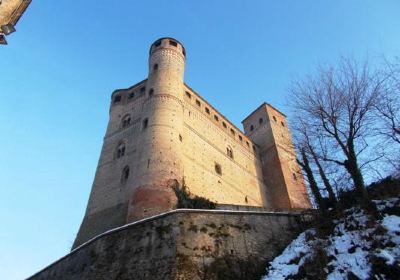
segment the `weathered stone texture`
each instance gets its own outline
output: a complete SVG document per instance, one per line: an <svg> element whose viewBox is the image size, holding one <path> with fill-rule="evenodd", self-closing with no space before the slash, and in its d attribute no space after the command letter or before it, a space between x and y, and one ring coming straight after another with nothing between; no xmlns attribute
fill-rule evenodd
<svg viewBox="0 0 400 280"><path fill-rule="evenodd" d="M244 273L264 272L266 263L279 253L302 228L301 215L293 214L244 212L204 211L179 210L158 217L145 220L99 236L28 279L35 280L45 280L110 279L176 280L224 279L221 275L231 275L232 279L243 279L239 276Z"/></svg>
<svg viewBox="0 0 400 280"><path fill-rule="evenodd" d="M299 170L291 143L290 134L287 126L281 127L280 121L286 123L285 117L271 106L263 104L244 121L245 133L234 125L184 82L185 52L183 46L177 41L171 38L163 38L153 44L150 51L148 78L127 89L116 90L112 95L109 122L85 216L74 245L75 247L92 237L117 226L174 209L176 201L171 185L185 183L188 190L194 195L206 198L220 204L227 204L260 207L271 209L309 208L309 204L306 195L303 179L299 173L296 181L292 175ZM110 220L100 218L102 212L114 218ZM125 147L123 156L119 156L119 150L121 146ZM220 175L216 170L216 164L221 168ZM125 177L127 168L130 173ZM95 217L99 217L99 221L94 221Z"/></svg>

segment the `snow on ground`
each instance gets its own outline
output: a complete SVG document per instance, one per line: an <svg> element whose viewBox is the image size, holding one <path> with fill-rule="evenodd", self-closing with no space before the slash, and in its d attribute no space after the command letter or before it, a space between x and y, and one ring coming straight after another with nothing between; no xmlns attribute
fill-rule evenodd
<svg viewBox="0 0 400 280"><path fill-rule="evenodd" d="M353 208L346 211L347 215L339 220L334 220L334 228L331 234L327 236L321 236L313 229L303 232L277 257L270 263L266 274L261 280L276 280L291 279L296 276L305 277L304 271L317 267L322 275L329 280L349 279L349 274L354 279L400 279L400 278L393 278L393 272L388 274L384 271L389 268L380 266L381 272L376 269L377 263L383 262L390 265L398 266L400 259L400 217L396 215L390 215L386 211L400 206L400 198L395 198L379 201L374 201L383 215L382 219L376 221L359 209ZM395 269L395 274L399 272Z"/></svg>

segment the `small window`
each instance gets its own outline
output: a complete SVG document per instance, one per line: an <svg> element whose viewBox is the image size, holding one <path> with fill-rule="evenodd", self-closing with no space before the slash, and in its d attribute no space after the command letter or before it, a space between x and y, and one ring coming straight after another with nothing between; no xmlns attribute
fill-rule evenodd
<svg viewBox="0 0 400 280"><path fill-rule="evenodd" d="M134 92L131 92L129 95L129 99L130 99L134 98L134 94L135 96Z"/></svg>
<svg viewBox="0 0 400 280"><path fill-rule="evenodd" d="M219 119L217 115L214 115L214 119L217 121L219 121Z"/></svg>
<svg viewBox="0 0 400 280"><path fill-rule="evenodd" d="M186 91L185 93L188 98L191 99L191 94L190 93Z"/></svg>
<svg viewBox="0 0 400 280"><path fill-rule="evenodd" d="M170 39L169 44L175 47L177 47L177 42L171 40Z"/></svg>
<svg viewBox="0 0 400 280"><path fill-rule="evenodd" d="M154 71L158 70L158 64L154 64L153 67L153 69Z"/></svg>
<svg viewBox="0 0 400 280"><path fill-rule="evenodd" d="M179 139L181 143L183 140L182 136L179 134Z"/></svg>
<svg viewBox="0 0 400 280"><path fill-rule="evenodd" d="M235 132L231 127L230 132L233 134L231 135L235 135Z"/></svg>
<svg viewBox="0 0 400 280"><path fill-rule="evenodd" d="M152 97L154 93L154 90L152 89L150 89L149 93L149 97Z"/></svg>
<svg viewBox="0 0 400 280"><path fill-rule="evenodd" d="M184 47L182 50L183 55L186 56L186 53Z"/></svg>
<svg viewBox="0 0 400 280"><path fill-rule="evenodd" d="M239 135L239 140L242 141L243 140L241 135Z"/></svg>
<svg viewBox="0 0 400 280"><path fill-rule="evenodd" d="M143 122L142 129L146 129L148 126L148 119L147 118L143 120Z"/></svg>
<svg viewBox="0 0 400 280"><path fill-rule="evenodd" d="M161 45L161 40L160 40L156 42L155 45L157 47Z"/></svg>
<svg viewBox="0 0 400 280"><path fill-rule="evenodd" d="M232 148L228 146L226 150L227 150L227 155L231 158L233 159L233 152Z"/></svg>
<svg viewBox="0 0 400 280"><path fill-rule="evenodd" d="M216 163L215 164L215 171L218 175L222 175L222 168L220 164Z"/></svg>
<svg viewBox="0 0 400 280"><path fill-rule="evenodd" d="M114 103L120 102L121 101L121 97L122 96L118 95L114 97Z"/></svg>
<svg viewBox="0 0 400 280"><path fill-rule="evenodd" d="M248 141L246 141L246 144L249 148L250 146L250 145Z"/></svg>
<svg viewBox="0 0 400 280"><path fill-rule="evenodd" d="M207 114L210 114L210 112L209 108L206 107L205 110Z"/></svg>
<svg viewBox="0 0 400 280"><path fill-rule="evenodd" d="M283 127L285 127L285 125L283 121L281 121L282 128Z"/></svg>
<svg viewBox="0 0 400 280"><path fill-rule="evenodd" d="M125 166L122 172L121 178L121 182L126 182L128 180L130 171L129 166Z"/></svg>
<svg viewBox="0 0 400 280"><path fill-rule="evenodd" d="M121 127L124 128L130 125L131 119L130 115L125 115L127 116L124 116L121 122Z"/></svg>
<svg viewBox="0 0 400 280"><path fill-rule="evenodd" d="M276 123L277 121L277 120L275 116L273 116L273 119Z"/></svg>
<svg viewBox="0 0 400 280"><path fill-rule="evenodd" d="M259 120L259 124L262 124L263 122L263 118L260 118Z"/></svg>
<svg viewBox="0 0 400 280"><path fill-rule="evenodd" d="M225 122L222 122L224 128L227 128L227 126Z"/></svg>
<svg viewBox="0 0 400 280"><path fill-rule="evenodd" d="M297 180L297 177L295 173L292 173L294 181L295 180Z"/></svg>
<svg viewBox="0 0 400 280"><path fill-rule="evenodd" d="M202 106L201 105L200 101L196 99L196 103L198 106Z"/></svg>
<svg viewBox="0 0 400 280"><path fill-rule="evenodd" d="M115 155L117 159L123 157L125 154L125 145L126 144L123 143L119 144L116 151L116 155Z"/></svg>
<svg viewBox="0 0 400 280"><path fill-rule="evenodd" d="M141 93L144 93L146 89L145 87L141 87L140 90Z"/></svg>
<svg viewBox="0 0 400 280"><path fill-rule="evenodd" d="M254 152L256 152L256 146L254 144L252 147Z"/></svg>
<svg viewBox="0 0 400 280"><path fill-rule="evenodd" d="M252 124L250 127L250 131L253 131L254 130L254 126Z"/></svg>

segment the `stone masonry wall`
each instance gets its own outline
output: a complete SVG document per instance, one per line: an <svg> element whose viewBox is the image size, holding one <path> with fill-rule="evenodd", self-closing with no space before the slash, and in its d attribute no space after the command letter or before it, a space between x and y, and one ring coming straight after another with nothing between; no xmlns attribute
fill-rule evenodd
<svg viewBox="0 0 400 280"><path fill-rule="evenodd" d="M116 229L101 235L74 250L69 254L29 278L30 280L53 279L61 280L84 279L117 279L121 280L128 279L158 280L187 279L193 280L208 279L254 279L264 272L266 263L282 251L285 246L293 239L302 228L301 215L297 214L233 211L201 210L176 210L171 212L163 214Z"/></svg>

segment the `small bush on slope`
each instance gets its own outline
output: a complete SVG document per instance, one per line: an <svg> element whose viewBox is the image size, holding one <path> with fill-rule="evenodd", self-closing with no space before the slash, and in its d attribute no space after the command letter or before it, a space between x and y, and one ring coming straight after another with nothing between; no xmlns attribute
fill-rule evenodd
<svg viewBox="0 0 400 280"><path fill-rule="evenodd" d="M318 234L316 229L307 230L301 234L285 249L283 253L272 261L267 269L267 275L261 279L265 280L294 279L327 279L331 280L348 279L400 279L400 216L393 214L393 209L398 209L400 205L400 198L393 198L388 200L374 201L383 218L378 221L366 214L358 208L352 208L346 211L344 217L333 221L334 226L330 234L322 235Z"/></svg>

